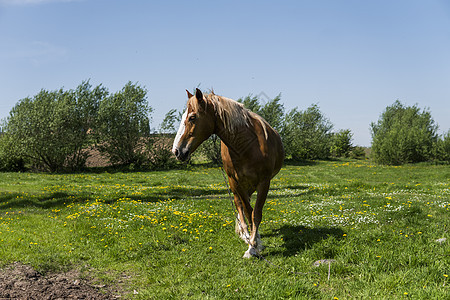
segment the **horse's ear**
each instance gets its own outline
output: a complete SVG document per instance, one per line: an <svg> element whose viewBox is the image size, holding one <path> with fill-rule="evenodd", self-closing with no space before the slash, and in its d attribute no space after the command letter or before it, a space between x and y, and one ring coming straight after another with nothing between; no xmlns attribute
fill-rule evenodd
<svg viewBox="0 0 450 300"><path fill-rule="evenodd" d="M188 98L189 99L193 97L193 95L186 89L187 94Z"/></svg>
<svg viewBox="0 0 450 300"><path fill-rule="evenodd" d="M205 110L206 110L206 106L207 104L203 97L203 95L201 91L200 91L197 87L195 96L199 104L199 106Z"/></svg>

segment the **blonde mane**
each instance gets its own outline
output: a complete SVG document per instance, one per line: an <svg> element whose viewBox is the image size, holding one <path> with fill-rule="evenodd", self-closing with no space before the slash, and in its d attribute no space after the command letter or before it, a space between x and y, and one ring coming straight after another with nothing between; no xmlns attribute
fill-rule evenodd
<svg viewBox="0 0 450 300"><path fill-rule="evenodd" d="M212 93L204 95L204 97L207 101L207 105L212 104L216 113L216 115L223 123L226 128L232 133L236 133L239 128L244 126L249 127L252 119L256 119L260 123L263 128L266 138L268 137L267 128L267 122L260 116L256 114L245 108L243 104L236 101L232 99L216 95L212 91ZM192 105L198 101L190 101ZM191 107L197 111L198 107Z"/></svg>

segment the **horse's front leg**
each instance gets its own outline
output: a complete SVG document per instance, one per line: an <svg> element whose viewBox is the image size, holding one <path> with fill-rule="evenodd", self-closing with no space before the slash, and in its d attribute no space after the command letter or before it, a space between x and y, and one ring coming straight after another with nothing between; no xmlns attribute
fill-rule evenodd
<svg viewBox="0 0 450 300"><path fill-rule="evenodd" d="M266 200L270 185L270 180L259 183L257 190L257 197L252 214L252 224L250 241L249 248L245 254L244 257L258 256L258 252L262 250L263 248L262 242L259 235L258 230L260 224L262 219L262 211Z"/></svg>
<svg viewBox="0 0 450 300"><path fill-rule="evenodd" d="M238 212L238 216L237 216L235 229L237 234L238 234L242 240L248 244L250 243L250 236L247 223L245 222L246 217L249 224L251 230L251 226L252 228L251 221L251 217L253 209L250 204L249 198L245 192L239 190L238 185L236 181L230 178L229 180L231 189L234 195L234 203L236 208Z"/></svg>
<svg viewBox="0 0 450 300"><path fill-rule="evenodd" d="M248 227L245 221L244 213L244 209L240 197L235 195L234 200L235 205L237 209L238 213L236 221L235 230L242 240L248 244L249 244L250 240L250 233L249 235Z"/></svg>

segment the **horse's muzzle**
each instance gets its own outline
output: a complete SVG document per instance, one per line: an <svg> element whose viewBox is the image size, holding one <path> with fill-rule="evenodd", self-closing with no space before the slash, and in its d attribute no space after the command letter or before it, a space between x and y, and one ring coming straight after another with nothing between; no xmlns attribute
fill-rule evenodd
<svg viewBox="0 0 450 300"><path fill-rule="evenodd" d="M173 153L179 161L186 161L189 157L189 150L187 150L183 151L177 148L176 148L172 151Z"/></svg>

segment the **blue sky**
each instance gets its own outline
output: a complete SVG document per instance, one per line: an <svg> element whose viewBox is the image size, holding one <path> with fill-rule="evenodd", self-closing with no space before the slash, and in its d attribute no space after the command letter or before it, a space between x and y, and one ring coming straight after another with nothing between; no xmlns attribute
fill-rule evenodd
<svg viewBox="0 0 450 300"><path fill-rule="evenodd" d="M430 109L441 133L450 129L450 2L430 0L366 1L187 1L79 0L0 0L0 118L5 118L18 100L36 94L42 89L74 88L84 80L90 79L93 85L102 84L113 92L120 90L128 81L137 82L148 89L148 101L154 109L152 126L156 127L170 108L182 109L187 99L185 90L199 86L205 90L213 88L217 94L236 99L250 94L257 95L263 93L272 98L279 94L287 110L297 107L303 110L315 102L337 129L350 129L354 134L354 144L370 146L371 140L369 128L370 122L377 121L383 110L397 99L406 104Z"/></svg>

